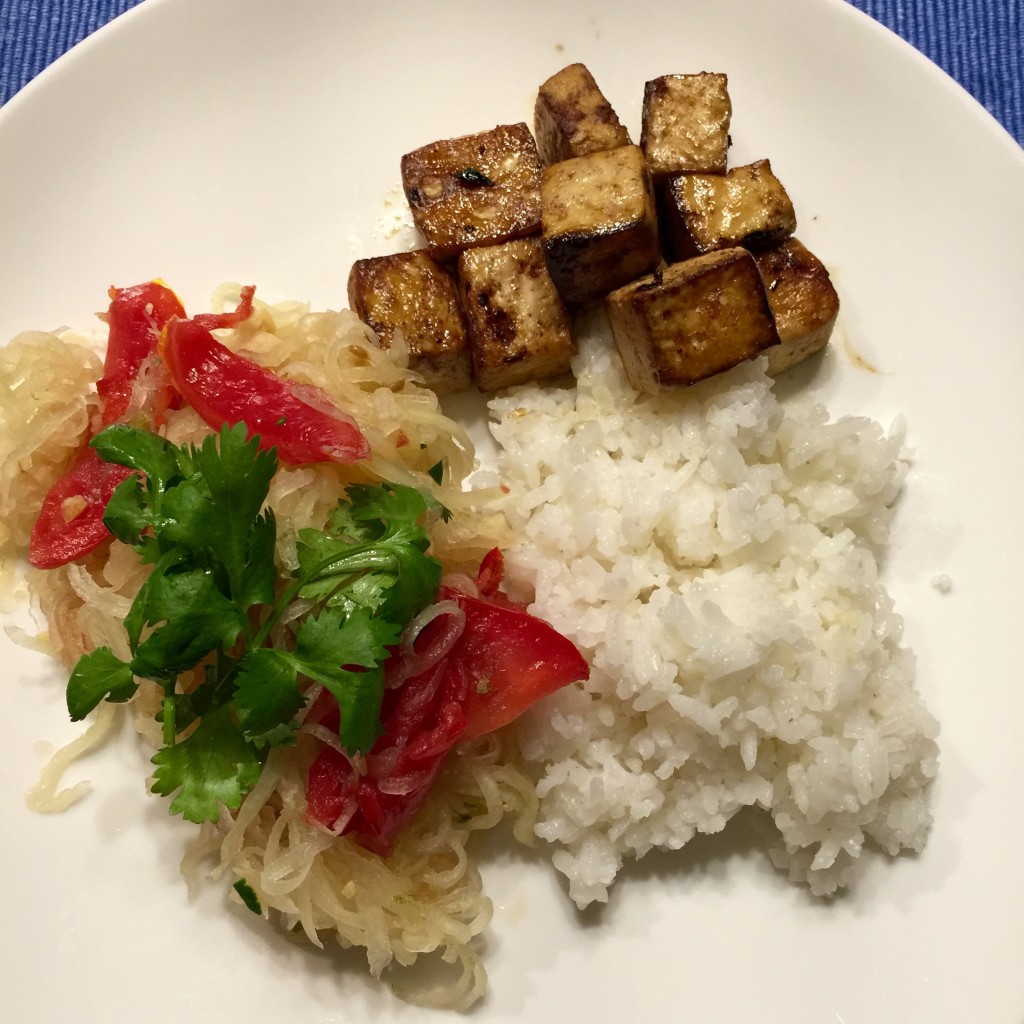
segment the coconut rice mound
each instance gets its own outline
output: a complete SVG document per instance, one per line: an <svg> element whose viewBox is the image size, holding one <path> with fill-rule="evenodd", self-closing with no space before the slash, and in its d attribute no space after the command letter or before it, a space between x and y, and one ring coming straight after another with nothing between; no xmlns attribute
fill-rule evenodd
<svg viewBox="0 0 1024 1024"><path fill-rule="evenodd" d="M743 807L768 811L779 835L771 860L820 896L847 884L867 840L890 855L922 848L931 822L926 790L937 768L937 724L914 689L912 654L901 646L902 622L879 578L877 558L888 538L893 506L908 470L900 424L888 432L866 417L830 420L823 406L799 399L780 403L761 359L678 394L645 397L632 391L608 339L591 330L575 361L576 388L521 387L491 401L501 477L510 490L505 511L522 540L507 556L511 579L536 594L531 610L574 639L594 666L589 682L559 692L529 716L521 733L525 756L539 774L539 836L560 847L553 858L578 906L604 900L624 860L657 848L679 849L697 833L717 833Z"/></svg>

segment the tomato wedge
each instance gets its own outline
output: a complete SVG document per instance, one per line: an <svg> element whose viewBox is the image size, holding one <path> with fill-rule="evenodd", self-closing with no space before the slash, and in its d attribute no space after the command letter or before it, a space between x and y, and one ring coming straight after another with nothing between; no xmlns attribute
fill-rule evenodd
<svg viewBox="0 0 1024 1024"><path fill-rule="evenodd" d="M382 716L384 731L366 758L366 774L357 775L348 757L331 747L325 747L310 768L307 784L307 817L329 828L336 828L340 818L344 823L341 833L350 835L366 848L386 857L402 829L409 823L425 802L451 748L459 741L466 723L461 708L467 686L463 676L443 664L386 692ZM325 690L309 716L329 729L337 729L338 719L335 698Z"/></svg>
<svg viewBox="0 0 1024 1024"><path fill-rule="evenodd" d="M235 353L216 340L210 332L215 328L235 326L251 315L254 288L243 288L239 307L234 313L201 315L188 320L170 320L164 331L160 347L176 388L209 426L218 431L224 424L246 423L249 436L259 435L262 448L276 447L281 460L293 464L331 461L349 465L370 455L370 446L353 419L335 407L328 396L320 390L284 380L272 372Z"/></svg>
<svg viewBox="0 0 1024 1024"><path fill-rule="evenodd" d="M463 706L467 724L462 739L471 739L506 725L539 700L566 685L589 677L589 665L573 643L548 624L512 604L489 599L471 597L454 589L441 587L438 600L454 600L466 614L465 628L449 657L470 682Z"/></svg>
<svg viewBox="0 0 1024 1024"><path fill-rule="evenodd" d="M87 446L81 450L71 468L47 493L30 536L29 562L37 568L50 569L70 562L93 550L111 536L102 520L108 502L117 486L133 472L124 467L103 461L95 450Z"/></svg>
<svg viewBox="0 0 1024 1024"><path fill-rule="evenodd" d="M571 641L496 590L504 571L500 552L491 551L482 563L479 577L492 591L492 597L474 597L442 585L437 600L456 602L465 614L465 627L442 662L386 692L382 716L383 733L366 758L366 772L358 775L346 755L326 746L311 766L307 784L307 817L351 836L367 848L386 856L400 832L422 806L449 752L458 742L479 736L508 724L539 699L574 681L588 678L590 667ZM310 720L333 730L338 726L337 704L325 690L310 712Z"/></svg>
<svg viewBox="0 0 1024 1024"><path fill-rule="evenodd" d="M109 293L111 301L106 318L109 328L103 375L97 383L97 390L103 402L103 424L110 424L119 420L129 405L133 384L145 359L155 351L162 327L172 318L184 318L185 311L178 298L170 289L155 280L124 289L110 288Z"/></svg>
<svg viewBox="0 0 1024 1024"><path fill-rule="evenodd" d="M48 492L30 536L29 563L40 568L54 568L86 555L111 536L102 521L106 505L116 486L131 473L126 468L105 463L87 444L80 451L70 469ZM106 317L109 328L103 375L97 383L103 424L108 425L122 418L130 403L133 385L143 363L156 349L160 331L170 318L184 315L184 310L173 292L158 282L152 281L124 289L110 288L109 295L111 300ZM157 414L167 400L166 396L159 396Z"/></svg>

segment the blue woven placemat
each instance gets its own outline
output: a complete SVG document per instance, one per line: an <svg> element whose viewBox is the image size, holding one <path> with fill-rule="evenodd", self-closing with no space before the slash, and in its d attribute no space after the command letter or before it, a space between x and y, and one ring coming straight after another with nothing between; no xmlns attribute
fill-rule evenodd
<svg viewBox="0 0 1024 1024"><path fill-rule="evenodd" d="M850 0L853 4L899 34L944 69L982 103L1024 146L1024 0ZM108 21L137 4L141 0L1 0L0 5L0 104L10 97L63 52Z"/></svg>
<svg viewBox="0 0 1024 1024"><path fill-rule="evenodd" d="M985 106L1019 143L1024 144L1024 0L850 0L853 4L903 37L942 68Z"/></svg>
<svg viewBox="0 0 1024 1024"><path fill-rule="evenodd" d="M142 0L0 0L0 103L5 102L46 67L74 45L120 14L137 5Z"/></svg>

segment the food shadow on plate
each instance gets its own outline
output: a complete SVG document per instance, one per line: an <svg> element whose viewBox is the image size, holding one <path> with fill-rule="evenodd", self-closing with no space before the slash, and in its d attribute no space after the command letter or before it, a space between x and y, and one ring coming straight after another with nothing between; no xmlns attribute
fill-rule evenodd
<svg viewBox="0 0 1024 1024"><path fill-rule="evenodd" d="M394 1005L394 998L381 982L372 977L367 967L367 953L364 947L343 948L330 932L321 934L322 947L313 945L301 928L287 929L275 913L269 921L228 898L229 887L223 882L207 883L208 891L200 901L209 907L209 915L230 916L232 933L245 945L244 958L248 969L257 971L271 987L295 985L297 980L309 1003L325 1007L338 1005L339 999L355 1000L349 1005L386 1008ZM387 981L389 973L386 969L381 980Z"/></svg>
<svg viewBox="0 0 1024 1024"><path fill-rule="evenodd" d="M831 913L840 908L854 913L860 905L869 906L875 899L898 900L909 907L917 897L942 887L956 863L928 856L930 864L925 864L926 855L904 849L894 856L888 855L870 838L866 840L864 852L855 865L847 885L828 896L815 895L806 884L788 879L786 871L773 865L769 851L781 845L781 839L767 811L749 807L741 809L720 832L712 834L698 833L679 850L655 849L638 860L628 859L623 864L610 890L608 903L592 903L586 908L573 910L576 923L586 929L613 929L616 915L635 889L654 885L666 898L683 900L697 890L712 885L724 893L737 882L756 876L756 885L777 891L797 910ZM566 880L558 876L567 907L572 907ZM907 870L914 869L916 881L908 886ZM890 883L899 872L900 886Z"/></svg>
<svg viewBox="0 0 1024 1024"><path fill-rule="evenodd" d="M831 345L779 374L774 379L773 390L777 398L783 403L811 394L813 390L835 379L839 370L833 349Z"/></svg>
<svg viewBox="0 0 1024 1024"><path fill-rule="evenodd" d="M629 889L655 884L663 891L667 885L681 894L710 882L727 883L731 874L743 865L767 879L776 878L780 889L803 892L811 902L829 905L839 898L818 899L805 887L786 881L785 874L772 867L768 850L778 843L778 834L767 814L751 808L744 808L731 818L724 829L714 834L698 833L679 850L654 849L640 859L626 858L611 887L607 904L595 902L583 909L576 908L569 897L567 880L552 866L551 855L561 846L538 839L530 846L518 843L507 828L495 829L483 836L477 848L477 859L483 871L500 864L520 866L533 864L555 877L566 912L578 925L588 928L607 928L618 905L629 899Z"/></svg>
<svg viewBox="0 0 1024 1024"><path fill-rule="evenodd" d="M744 809L737 813L720 832L712 834L698 833L679 850L655 848L639 859L627 859L623 864L610 890L608 903L593 903L575 913L578 923L585 928L610 928L620 906L630 898L631 890L656 885L660 891L684 898L686 893L709 883L727 884L732 874L739 870L753 871L769 883L775 877L780 888L790 887L783 874L772 867L767 851L775 841L771 821L766 816L750 809ZM568 902L568 883L562 885Z"/></svg>

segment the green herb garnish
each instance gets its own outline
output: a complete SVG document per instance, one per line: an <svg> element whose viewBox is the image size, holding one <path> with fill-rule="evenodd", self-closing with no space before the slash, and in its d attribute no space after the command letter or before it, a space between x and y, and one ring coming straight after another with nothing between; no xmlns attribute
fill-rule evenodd
<svg viewBox="0 0 1024 1024"><path fill-rule="evenodd" d="M175 796L170 810L194 822L218 820L220 804L236 809L257 780L270 747L294 743L296 713L304 706L311 681L319 682L336 697L340 711L339 739L350 753L368 752L379 734L384 662L408 621L435 598L441 575L441 564L427 554L429 521L448 512L428 493L390 483L349 487L324 530L304 529L298 535L299 568L283 579L275 562L276 520L265 504L277 463L275 451L260 451L256 437L247 441L245 425L227 428L197 446L178 447L149 432L119 424L102 431L92 442L104 459L140 471L117 487L103 520L117 538L133 546L152 570L124 619L131 657L125 662L104 646L80 658L66 688L71 719L81 720L103 700L122 703L135 695L139 677L157 682L165 693L160 714L164 745L155 755L154 791ZM286 633L275 628L298 599L305 603ZM199 671L199 683L184 691L178 677Z"/></svg>
<svg viewBox="0 0 1024 1024"><path fill-rule="evenodd" d="M245 879L239 879L233 885L234 890L238 893L244 904L249 910L258 915L262 915L262 907L260 901L252 887L247 883Z"/></svg>

